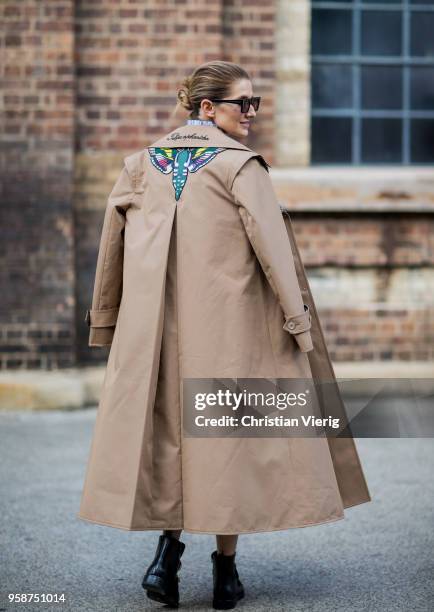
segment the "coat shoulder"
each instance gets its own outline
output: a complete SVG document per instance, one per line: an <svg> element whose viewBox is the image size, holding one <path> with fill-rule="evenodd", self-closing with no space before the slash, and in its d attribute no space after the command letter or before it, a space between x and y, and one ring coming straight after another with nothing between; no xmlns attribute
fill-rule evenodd
<svg viewBox="0 0 434 612"><path fill-rule="evenodd" d="M245 162L252 158L256 158L263 167L268 170L271 166L265 159L262 155L251 149L246 150L238 149L231 149L229 148L225 150L230 153L232 157L232 161L235 166L239 166L240 169L243 166Z"/></svg>
<svg viewBox="0 0 434 612"><path fill-rule="evenodd" d="M125 166L131 178L133 188L136 188L139 183L139 181L143 174L145 167L144 158L146 153L146 149L142 149L131 154L127 156L123 159Z"/></svg>
<svg viewBox="0 0 434 612"><path fill-rule="evenodd" d="M262 166L268 173L270 166L262 155L256 152L251 150L247 151L240 151L242 150L235 151L231 151L236 154L231 161L231 169L229 177L229 186L231 187L235 178L238 173L250 159L256 159L258 163L258 168Z"/></svg>

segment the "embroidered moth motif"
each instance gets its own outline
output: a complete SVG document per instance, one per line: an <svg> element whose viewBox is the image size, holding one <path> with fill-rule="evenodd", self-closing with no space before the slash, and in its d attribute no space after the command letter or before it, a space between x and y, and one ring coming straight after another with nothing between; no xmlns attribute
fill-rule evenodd
<svg viewBox="0 0 434 612"><path fill-rule="evenodd" d="M148 149L152 163L158 170L164 174L168 174L172 173L172 182L175 192L175 199L178 200L186 183L189 173L197 171L212 160L220 152L225 150L225 148L219 147L170 148L165 148L149 147Z"/></svg>

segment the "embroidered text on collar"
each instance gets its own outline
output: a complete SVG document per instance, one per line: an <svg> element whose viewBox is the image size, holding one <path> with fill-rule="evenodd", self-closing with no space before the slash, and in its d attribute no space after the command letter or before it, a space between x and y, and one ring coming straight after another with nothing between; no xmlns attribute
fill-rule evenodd
<svg viewBox="0 0 434 612"><path fill-rule="evenodd" d="M179 132L175 132L168 136L168 140L190 139L209 140L209 137L206 135L198 135L197 133L187 134L180 134Z"/></svg>

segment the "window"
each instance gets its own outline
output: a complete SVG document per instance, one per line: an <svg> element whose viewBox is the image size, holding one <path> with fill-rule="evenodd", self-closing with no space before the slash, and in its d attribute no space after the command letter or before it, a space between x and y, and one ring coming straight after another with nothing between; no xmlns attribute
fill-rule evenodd
<svg viewBox="0 0 434 612"><path fill-rule="evenodd" d="M434 160L434 1L420 0L345 1L337 0L332 2L311 1L311 164L431 164Z"/></svg>

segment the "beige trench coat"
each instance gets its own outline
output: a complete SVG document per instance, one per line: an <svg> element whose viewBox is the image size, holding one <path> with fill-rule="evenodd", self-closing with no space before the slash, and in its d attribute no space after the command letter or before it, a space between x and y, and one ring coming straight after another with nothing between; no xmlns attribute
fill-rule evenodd
<svg viewBox="0 0 434 612"><path fill-rule="evenodd" d="M334 378L333 370L288 215L279 207L264 158L212 125L183 125L144 149L129 156L108 199L98 254L92 305L85 318L90 327L89 346L111 345L100 399L78 517L83 520L128 530L182 529L195 533L228 534L281 530L344 519L344 508L371 501L353 438L200 438L183 436L182 386L184 378Z"/></svg>

